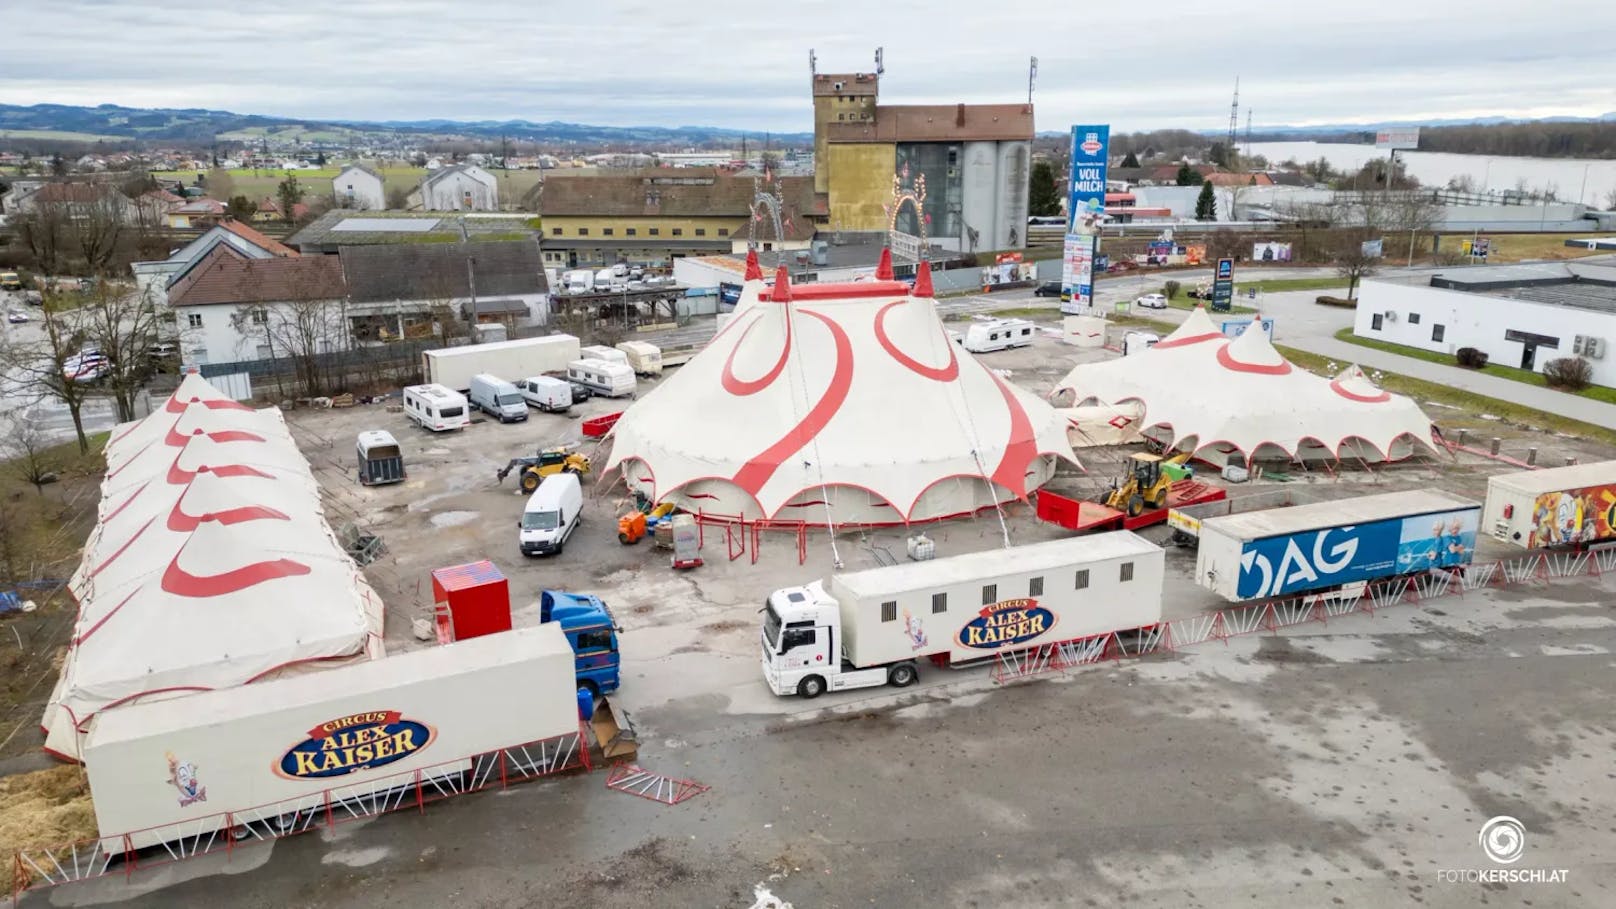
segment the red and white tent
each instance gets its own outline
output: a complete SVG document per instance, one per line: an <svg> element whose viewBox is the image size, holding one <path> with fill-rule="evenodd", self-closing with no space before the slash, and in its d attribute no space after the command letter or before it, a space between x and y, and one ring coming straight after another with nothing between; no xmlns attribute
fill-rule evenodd
<svg viewBox="0 0 1616 909"><path fill-rule="evenodd" d="M1107 361L1077 365L1057 386L1051 397L1069 396L1076 404L1141 402L1144 406L1144 434L1171 449L1192 451L1197 458L1219 465L1239 453L1249 460L1269 459L1379 462L1405 459L1423 450L1432 452L1432 422L1412 399L1382 391L1354 366L1330 380L1292 365L1273 345L1256 321L1232 341L1221 332L1200 307L1175 331L1145 352Z"/></svg>
<svg viewBox="0 0 1616 909"><path fill-rule="evenodd" d="M801 521L814 526L890 525L958 516L1025 496L1052 477L1058 458L1075 462L1064 421L1048 404L1006 382L949 339L931 298L929 268L922 266L914 289L894 279L886 256L875 280L836 284L791 285L783 268L768 288L753 260L734 314L709 345L626 411L613 429L613 450L607 466L654 500L725 519Z"/></svg>
<svg viewBox="0 0 1616 909"><path fill-rule="evenodd" d="M197 376L190 376L164 405L143 420L116 428L105 454L109 466L98 521L69 587L80 607L63 672L43 717L48 752L77 760L79 741L98 712L128 702L243 684L336 661L380 657L383 605L325 522L317 485L277 410L256 411L225 399Z"/></svg>

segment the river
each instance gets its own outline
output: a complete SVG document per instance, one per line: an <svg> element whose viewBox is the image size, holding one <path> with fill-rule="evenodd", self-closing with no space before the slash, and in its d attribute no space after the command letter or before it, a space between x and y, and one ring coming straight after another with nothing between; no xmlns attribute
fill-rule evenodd
<svg viewBox="0 0 1616 909"><path fill-rule="evenodd" d="M1449 180L1462 175L1470 175L1478 188L1499 191L1519 189L1538 190L1553 188L1561 200L1582 202L1603 209L1613 207L1606 196L1616 191L1616 160L1600 159L1513 157L1413 151L1398 151L1398 157L1411 175L1427 186L1445 186ZM1293 158L1302 164L1323 157L1338 171L1355 172L1369 160L1386 157L1386 152L1364 145L1292 141L1252 143L1251 153L1264 155L1272 165Z"/></svg>

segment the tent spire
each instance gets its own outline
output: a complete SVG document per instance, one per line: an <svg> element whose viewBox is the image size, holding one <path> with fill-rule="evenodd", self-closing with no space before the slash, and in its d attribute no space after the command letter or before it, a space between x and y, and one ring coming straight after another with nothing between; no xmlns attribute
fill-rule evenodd
<svg viewBox="0 0 1616 909"><path fill-rule="evenodd" d="M892 253L890 247L883 247L876 270L875 275L876 279L886 281L894 280L894 273L892 259Z"/></svg>
<svg viewBox="0 0 1616 909"><path fill-rule="evenodd" d="M934 298L934 293L929 262L922 259L917 268L916 277L911 293L913 297Z"/></svg>
<svg viewBox="0 0 1616 909"><path fill-rule="evenodd" d="M773 302L787 302L791 299L788 270L784 264L777 266L775 281L770 298Z"/></svg>
<svg viewBox="0 0 1616 909"><path fill-rule="evenodd" d="M756 248L749 248L746 255L744 281L760 280L763 277Z"/></svg>

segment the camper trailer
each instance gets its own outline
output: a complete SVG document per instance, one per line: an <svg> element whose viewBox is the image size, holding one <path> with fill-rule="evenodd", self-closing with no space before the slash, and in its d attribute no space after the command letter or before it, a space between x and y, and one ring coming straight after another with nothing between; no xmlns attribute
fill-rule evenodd
<svg viewBox="0 0 1616 909"><path fill-rule="evenodd" d="M567 376L568 380L586 388L596 394L607 397L621 397L634 395L636 388L636 380L633 370L625 364L593 359L579 359L568 364Z"/></svg>
<svg viewBox="0 0 1616 909"><path fill-rule="evenodd" d="M983 353L1030 345L1037 329L1030 321L1018 319L994 320L972 323L964 334L963 347L973 353Z"/></svg>
<svg viewBox="0 0 1616 909"><path fill-rule="evenodd" d="M438 384L425 384L403 388L403 407L406 417L423 428L436 432L463 429L470 424L468 401L464 395Z"/></svg>

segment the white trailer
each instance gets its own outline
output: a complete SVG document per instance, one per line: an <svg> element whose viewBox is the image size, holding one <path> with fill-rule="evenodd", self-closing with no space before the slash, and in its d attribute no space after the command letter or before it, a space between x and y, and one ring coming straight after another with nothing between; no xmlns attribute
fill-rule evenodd
<svg viewBox="0 0 1616 909"><path fill-rule="evenodd" d="M616 345L616 349L626 355L628 363L638 376L645 377L659 376L663 369L662 351L655 345L642 341L624 341Z"/></svg>
<svg viewBox="0 0 1616 909"><path fill-rule="evenodd" d="M580 343L578 338L563 333L487 344L470 345L422 351L422 368L427 382L439 384L462 392L469 390L472 376L485 373L510 381L552 372L563 372L570 362L579 358Z"/></svg>
<svg viewBox="0 0 1616 909"><path fill-rule="evenodd" d="M599 345L581 346L579 358L584 359L594 359L626 366L630 365L626 353L614 347Z"/></svg>
<svg viewBox="0 0 1616 909"><path fill-rule="evenodd" d="M1161 619L1164 550L1129 531L1117 531L836 575L804 586L777 590L766 600L762 641L762 671L771 690L778 695L797 694L811 698L830 690L914 683L921 659L940 656L957 665L1037 646L1157 624Z"/></svg>
<svg viewBox="0 0 1616 909"><path fill-rule="evenodd" d="M1574 546L1616 540L1616 460L1546 469L1514 472L1489 477L1481 527L1496 540L1529 549L1556 546Z"/></svg>
<svg viewBox="0 0 1616 909"><path fill-rule="evenodd" d="M459 778L474 768L473 756L579 732L574 653L558 623L543 624L380 659L276 680L110 709L95 717L82 748L104 852L115 853L212 833L228 836L226 814L238 829L263 821L286 833L318 819L328 804L358 800L414 784L417 771L426 785L464 791Z"/></svg>

